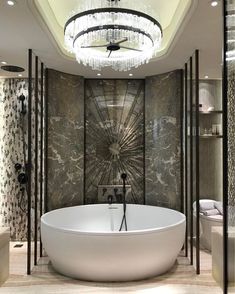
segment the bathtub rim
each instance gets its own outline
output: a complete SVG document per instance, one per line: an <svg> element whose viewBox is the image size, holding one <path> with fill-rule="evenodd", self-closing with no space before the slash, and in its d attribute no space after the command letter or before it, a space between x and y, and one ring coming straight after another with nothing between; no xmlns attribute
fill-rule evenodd
<svg viewBox="0 0 235 294"><path fill-rule="evenodd" d="M77 229L61 228L60 228L45 221L45 217L49 214L59 210L69 209L74 207L81 207L96 206L100 205L107 206L108 204L104 203L106 204L94 204L80 205L61 208L50 211L42 215L40 219L42 224L50 228L59 232L77 235L103 236L118 236L133 235L152 234L157 232L168 231L172 229L185 223L186 223L186 218L184 214L183 213L176 210L158 206L145 205L135 204L127 204L127 208L128 206L129 205L151 207L157 207L162 209L176 212L181 215L182 219L179 221L171 225L166 226L157 228L153 228L141 230L116 231L82 231ZM116 205L122 206L122 204L113 204Z"/></svg>

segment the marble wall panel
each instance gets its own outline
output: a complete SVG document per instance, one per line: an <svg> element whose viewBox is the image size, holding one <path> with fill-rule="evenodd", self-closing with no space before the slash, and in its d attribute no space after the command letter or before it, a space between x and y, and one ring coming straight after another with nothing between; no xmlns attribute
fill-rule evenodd
<svg viewBox="0 0 235 294"><path fill-rule="evenodd" d="M83 203L83 196L84 150L84 80L82 77L64 73L49 69L48 72L48 204L48 210L69 206L79 205Z"/></svg>
<svg viewBox="0 0 235 294"><path fill-rule="evenodd" d="M182 98L181 79L181 71L177 70L171 72L146 78L145 119L145 158L146 180L146 204L153 205L162 206L179 210L181 209L181 177L180 172L181 168L180 159L181 155L180 152L181 136L180 132L181 126L181 102Z"/></svg>

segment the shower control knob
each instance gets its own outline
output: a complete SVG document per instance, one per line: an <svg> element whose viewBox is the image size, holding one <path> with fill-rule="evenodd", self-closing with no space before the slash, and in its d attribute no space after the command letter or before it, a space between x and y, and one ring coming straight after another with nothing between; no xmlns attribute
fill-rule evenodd
<svg viewBox="0 0 235 294"><path fill-rule="evenodd" d="M21 184L26 184L28 180L28 178L26 174L24 173L20 173L18 176L18 182Z"/></svg>
<svg viewBox="0 0 235 294"><path fill-rule="evenodd" d="M20 163L16 163L15 166L15 170L18 171L22 168L22 165Z"/></svg>

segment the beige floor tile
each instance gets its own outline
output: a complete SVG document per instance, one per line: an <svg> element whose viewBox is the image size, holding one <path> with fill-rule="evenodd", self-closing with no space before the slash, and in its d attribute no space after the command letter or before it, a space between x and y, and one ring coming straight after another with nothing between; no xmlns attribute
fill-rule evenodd
<svg viewBox="0 0 235 294"><path fill-rule="evenodd" d="M15 243L11 243L10 252L10 278L3 285L0 289L0 293L13 294L20 293L29 294L49 294L53 293L58 294L80 294L93 293L97 294L116 293L158 294L222 294L222 290L213 279L211 275L211 256L209 252L201 251L201 275L196 275L194 267L189 264L189 260L183 256L179 256L175 265L168 273L151 279L141 281L124 283L102 283L88 282L71 279L55 272L47 257L40 258L37 266L33 267L31 276L26 274L26 251L27 249L26 242L22 248L14 248Z"/></svg>

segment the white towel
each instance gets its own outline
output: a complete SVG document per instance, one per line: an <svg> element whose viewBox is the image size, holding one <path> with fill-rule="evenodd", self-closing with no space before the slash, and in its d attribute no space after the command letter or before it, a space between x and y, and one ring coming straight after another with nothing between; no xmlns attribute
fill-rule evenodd
<svg viewBox="0 0 235 294"><path fill-rule="evenodd" d="M215 201L215 205L214 203L216 209L220 212L221 215L223 215L223 209L222 202L218 201L216 203Z"/></svg>
<svg viewBox="0 0 235 294"><path fill-rule="evenodd" d="M214 209L215 207L214 205L214 201L207 201L209 202L205 201L200 201L200 210L201 212Z"/></svg>
<svg viewBox="0 0 235 294"><path fill-rule="evenodd" d="M205 216L220 215L220 211L219 213L218 209L209 209L211 210L206 210L202 212Z"/></svg>

